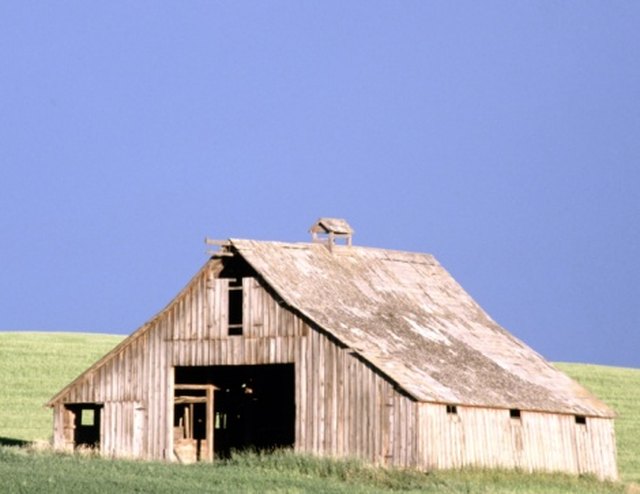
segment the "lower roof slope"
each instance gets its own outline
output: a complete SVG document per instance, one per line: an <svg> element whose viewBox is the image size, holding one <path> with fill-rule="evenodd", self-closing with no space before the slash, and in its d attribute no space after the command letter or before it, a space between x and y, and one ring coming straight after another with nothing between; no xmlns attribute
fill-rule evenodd
<svg viewBox="0 0 640 494"><path fill-rule="evenodd" d="M613 411L523 343L494 322L431 255L351 246L333 246L331 251L321 244L294 244L233 239L228 248L242 256L286 303L356 352L388 376L413 397L422 401L613 417Z"/></svg>

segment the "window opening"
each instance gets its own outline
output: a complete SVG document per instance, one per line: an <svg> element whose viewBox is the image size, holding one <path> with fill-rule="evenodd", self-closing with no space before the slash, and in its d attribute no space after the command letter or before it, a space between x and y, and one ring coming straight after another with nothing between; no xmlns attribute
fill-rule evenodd
<svg viewBox="0 0 640 494"><path fill-rule="evenodd" d="M94 426L95 424L95 418L94 409L82 409L81 412L81 420L80 425L83 426Z"/></svg>
<svg viewBox="0 0 640 494"><path fill-rule="evenodd" d="M455 405L446 405L446 413L449 414L453 415L457 415L457 406Z"/></svg>
<svg viewBox="0 0 640 494"><path fill-rule="evenodd" d="M229 280L229 288L228 299L229 303L228 310L228 334L232 336L242 335L243 331L243 301L242 278L234 278Z"/></svg>
<svg viewBox="0 0 640 494"><path fill-rule="evenodd" d="M100 442L101 414L102 404L92 403L65 404L65 408L70 412L70 419L72 426L70 429L72 436L69 437L69 442L72 441L74 448L82 447L95 448L99 448Z"/></svg>
<svg viewBox="0 0 640 494"><path fill-rule="evenodd" d="M582 425L586 425L586 416L580 415L576 415L575 418L575 423L578 424Z"/></svg>
<svg viewBox="0 0 640 494"><path fill-rule="evenodd" d="M513 419L521 419L521 411L518 409L510 409L510 417Z"/></svg>
<svg viewBox="0 0 640 494"><path fill-rule="evenodd" d="M216 412L215 415L215 423L214 427L216 430L221 429L227 429L227 415L226 413Z"/></svg>

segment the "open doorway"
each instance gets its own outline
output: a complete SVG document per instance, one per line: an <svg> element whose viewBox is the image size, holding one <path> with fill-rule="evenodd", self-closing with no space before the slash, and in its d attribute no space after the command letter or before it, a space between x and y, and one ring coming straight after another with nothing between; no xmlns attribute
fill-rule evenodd
<svg viewBox="0 0 640 494"><path fill-rule="evenodd" d="M295 438L295 407L294 364L269 364L264 365L209 366L193 367L176 367L175 372L176 387L183 385L199 385L206 384L215 386L215 396L213 402L213 415L214 455L219 458L228 457L232 450L240 450L249 448L261 450L293 446Z"/></svg>

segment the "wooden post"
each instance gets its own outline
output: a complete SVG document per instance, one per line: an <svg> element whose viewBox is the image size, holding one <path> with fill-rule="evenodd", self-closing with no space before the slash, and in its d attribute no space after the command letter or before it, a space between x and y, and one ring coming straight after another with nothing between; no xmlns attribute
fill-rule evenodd
<svg viewBox="0 0 640 494"><path fill-rule="evenodd" d="M208 386L206 390L206 440L207 442L206 461L213 461L214 443L214 390L213 386Z"/></svg>

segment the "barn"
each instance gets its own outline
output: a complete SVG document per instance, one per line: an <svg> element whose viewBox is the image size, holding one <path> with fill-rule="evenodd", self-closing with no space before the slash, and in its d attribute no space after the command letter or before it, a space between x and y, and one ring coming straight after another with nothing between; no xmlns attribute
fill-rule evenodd
<svg viewBox="0 0 640 494"><path fill-rule="evenodd" d="M617 479L613 411L492 320L431 255L352 245L352 230L344 219L322 218L311 227L311 243L289 243L234 239L223 241L185 288L160 312L50 399L47 405L53 409L53 442L55 449L68 450L84 446L97 448L102 455L187 462L227 457L233 449L288 447L300 452L337 457L359 457L378 465L419 468L423 470L479 467L592 474L602 479Z"/></svg>

